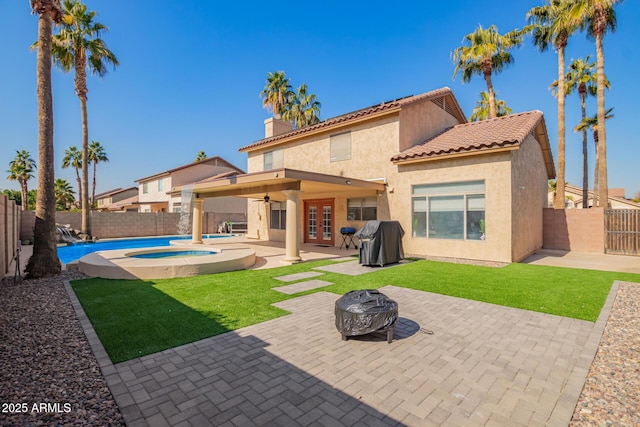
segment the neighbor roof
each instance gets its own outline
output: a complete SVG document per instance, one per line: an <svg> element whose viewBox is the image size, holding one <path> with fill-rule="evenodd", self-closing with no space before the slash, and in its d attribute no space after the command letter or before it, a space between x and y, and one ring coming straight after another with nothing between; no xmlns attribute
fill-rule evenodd
<svg viewBox="0 0 640 427"><path fill-rule="evenodd" d="M341 126L378 114L395 112L403 107L416 102L427 100L434 100L440 98L447 97L447 102L443 103L442 108L451 114L461 122L466 122L467 120L461 109L450 88L444 87L432 91L417 95L413 95L385 102L325 120L319 123L293 130L289 132L260 140L239 149L240 152L248 151L252 149L273 143L277 141L327 130L334 127Z"/></svg>
<svg viewBox="0 0 640 427"><path fill-rule="evenodd" d="M547 167L548 174L551 178L555 177L555 169L544 122L543 113L539 111L531 111L475 122L459 124L446 129L422 143L409 148L392 157L391 161L398 163L430 160L444 156L461 155L480 152L487 152L505 148L516 147L523 143L529 133L533 133L541 146Z"/></svg>
<svg viewBox="0 0 640 427"><path fill-rule="evenodd" d="M177 171L189 168L198 165L212 163L225 165L238 171L241 173L245 173L241 169L222 158L218 156L214 156L198 161L194 162L161 172L153 175L141 178L134 182L141 182L153 179L158 177L165 176L169 175Z"/></svg>

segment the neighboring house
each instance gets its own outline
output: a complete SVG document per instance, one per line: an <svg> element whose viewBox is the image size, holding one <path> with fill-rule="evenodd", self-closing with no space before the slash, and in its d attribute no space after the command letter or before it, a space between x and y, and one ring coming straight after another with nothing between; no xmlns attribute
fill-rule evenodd
<svg viewBox="0 0 640 427"><path fill-rule="evenodd" d="M608 191L608 208L613 209L640 209L640 204L625 198L625 192L624 188L610 188ZM582 188L568 184L565 184L565 208L569 209L574 208L579 209L583 209L583 197ZM589 190L588 193L588 206L593 208L594 196L593 191ZM552 205L555 194L554 192L549 192L548 196L549 204Z"/></svg>
<svg viewBox="0 0 640 427"><path fill-rule="evenodd" d="M124 189L119 188L105 192L96 195L96 203L97 201L96 209L100 211L123 212L137 212L138 210L137 204L138 200L138 187L132 187Z"/></svg>
<svg viewBox="0 0 640 427"><path fill-rule="evenodd" d="M181 212L182 204L182 191L189 189L192 184L196 182L218 176L224 176L244 174L244 171L220 157L216 156L185 165L136 180L138 184L138 204L140 212ZM234 197L226 197L210 200L204 205L203 212L234 213L246 214L247 208L247 203L246 199Z"/></svg>
<svg viewBox="0 0 640 427"><path fill-rule="evenodd" d="M452 257L507 262L518 261L542 247L543 208L547 207L547 181L556 175L543 116L539 111L527 112L469 124L450 88L441 89L384 103L326 120L315 125L293 130L290 124L276 119L265 120L265 138L239 149L248 154L248 173L230 178L219 178L195 183L194 192L199 199L233 195L254 199L248 204L248 234L262 240L285 241L287 261L300 260L299 243L341 246L341 227L360 228L368 220L398 220L405 231L403 242L405 253L413 255Z"/></svg>

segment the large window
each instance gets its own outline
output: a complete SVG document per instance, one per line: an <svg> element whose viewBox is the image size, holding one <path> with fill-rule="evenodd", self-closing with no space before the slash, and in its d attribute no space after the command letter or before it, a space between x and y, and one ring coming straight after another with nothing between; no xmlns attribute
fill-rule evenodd
<svg viewBox="0 0 640 427"><path fill-rule="evenodd" d="M270 229L285 229L286 225L286 202L276 202L270 204L271 208L270 223Z"/></svg>
<svg viewBox="0 0 640 427"><path fill-rule="evenodd" d="M354 220L377 220L377 197L370 197L368 198L347 199L347 220L353 221Z"/></svg>
<svg viewBox="0 0 640 427"><path fill-rule="evenodd" d="M265 152L263 156L264 160L263 169L265 171L275 169L284 168L284 153L283 149L278 149L271 151Z"/></svg>
<svg viewBox="0 0 640 427"><path fill-rule="evenodd" d="M416 185L412 187L412 221L413 237L422 237L442 239L473 240L481 240L485 238L485 186L484 181L464 182L441 184Z"/></svg>
<svg viewBox="0 0 640 427"><path fill-rule="evenodd" d="M330 162L334 162L346 160L351 160L351 132L330 136Z"/></svg>

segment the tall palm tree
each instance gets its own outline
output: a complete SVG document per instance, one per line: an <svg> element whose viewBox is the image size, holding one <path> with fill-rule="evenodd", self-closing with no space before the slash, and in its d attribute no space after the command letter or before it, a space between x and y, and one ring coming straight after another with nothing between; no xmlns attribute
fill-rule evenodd
<svg viewBox="0 0 640 427"><path fill-rule="evenodd" d="M59 0L30 0L31 12L38 14L38 44L36 68L37 80L38 115L38 162L40 169L38 176L37 199L36 203L33 253L26 266L27 277L36 278L52 276L60 273L61 267L57 252L57 239L55 227L54 161L53 126L53 110L51 76L51 68L52 22L60 22L63 14Z"/></svg>
<svg viewBox="0 0 640 427"><path fill-rule="evenodd" d="M280 119L295 96L295 94L291 89L289 78L286 78L284 71L277 71L273 73L268 72L267 82L260 94L263 99L263 107L271 110L275 117L275 118Z"/></svg>
<svg viewBox="0 0 640 427"><path fill-rule="evenodd" d="M10 174L6 179L18 181L21 188L21 210L26 211L28 208L28 181L34 177L33 172L37 165L27 150L21 150L16 152L16 157L10 162L8 171Z"/></svg>
<svg viewBox="0 0 640 427"><path fill-rule="evenodd" d="M599 147L598 118L597 114L593 116L584 118L573 130L577 132L584 131L591 129L593 132L593 136L595 148L596 160L598 156ZM598 190L599 186L599 174L598 163L596 162L594 169L594 197L593 206L599 206L599 194ZM612 113L613 107L605 111L605 120L615 117ZM608 206L608 200L604 206Z"/></svg>
<svg viewBox="0 0 640 427"><path fill-rule="evenodd" d="M64 155L62 162L62 168L67 168L70 166L74 167L76 173L76 177L78 185L78 192L79 202L81 206L83 199L82 194L82 179L80 176L79 170L82 169L83 162L82 161L82 152L78 150L76 146L72 146L65 150Z"/></svg>
<svg viewBox="0 0 640 427"><path fill-rule="evenodd" d="M476 106L473 110L471 115L469 119L471 121L478 121L487 120L489 117L489 111L490 107L489 102L489 95L485 90L480 93L480 100L476 101ZM505 116L512 113L512 109L507 106L505 101L503 100L496 99L496 103L497 117Z"/></svg>
<svg viewBox="0 0 640 427"><path fill-rule="evenodd" d="M575 5L572 9L572 16L580 20L586 29L589 37L595 39L596 48L597 76L597 106L598 128L598 151L596 160L598 167L598 200L607 208L608 200L608 187L606 147L606 136L605 83L603 38L607 31L615 32L617 24L616 15L614 7L624 0L574 0Z"/></svg>
<svg viewBox="0 0 640 427"><path fill-rule="evenodd" d="M484 30L481 25L473 32L463 38L463 46L456 48L452 53L452 60L455 65L453 76L454 81L457 74L461 71L463 84L469 82L474 75L482 75L486 82L489 99L489 118L497 118L497 110L492 79L492 75L500 73L514 62L514 58L508 51L522 44L525 31L517 29L500 36L496 25L492 25Z"/></svg>
<svg viewBox="0 0 640 427"><path fill-rule="evenodd" d="M566 133L565 114L565 59L564 54L569 38L579 28L579 21L571 15L572 0L549 0L547 4L532 8L527 14L533 36L533 43L543 53L550 45L557 52L558 58L557 102L558 108L557 118L558 122L558 159L557 190L559 194L564 194L565 188L565 137ZM553 208L564 209L564 199L556 198Z"/></svg>
<svg viewBox="0 0 640 427"><path fill-rule="evenodd" d="M302 84L297 90L296 96L292 99L290 104L285 110L283 114L283 119L289 121L293 122L296 128L300 128L318 123L320 120L320 110L321 104L316 99L316 94L307 94L307 84Z"/></svg>
<svg viewBox="0 0 640 427"><path fill-rule="evenodd" d="M570 95L576 90L579 94L581 110L581 121L586 120L586 96L596 96L596 86L595 63L591 62L589 55L586 58L573 60L565 76L565 95ZM589 184L588 171L587 128L582 129L582 149L583 171L583 208L588 208L588 188ZM552 92L556 93L558 85L558 81L554 81L551 86Z"/></svg>
<svg viewBox="0 0 640 427"><path fill-rule="evenodd" d="M203 151L199 151L197 154L195 159L194 162L197 162L206 159L207 157L206 153Z"/></svg>
<svg viewBox="0 0 640 427"><path fill-rule="evenodd" d="M55 180L54 187L56 203L56 210L68 210L72 203L75 201L74 192L71 185L68 181L64 179L59 178Z"/></svg>
<svg viewBox="0 0 640 427"><path fill-rule="evenodd" d="M92 195L91 200L92 207L94 207L95 203L96 174L97 170L97 164L101 162L108 162L109 160L105 151L100 142L92 140L91 144L89 146L89 160L93 165Z"/></svg>
<svg viewBox="0 0 640 427"><path fill-rule="evenodd" d="M115 68L119 63L114 53L108 49L106 44L100 37L101 33L108 30L107 26L93 21L96 11L88 11L86 6L78 0L64 0L63 7L65 14L59 34L54 37L53 50L53 60L64 72L75 71L75 90L81 105L82 131L82 190L80 196L82 211L82 232L91 237L91 228L89 212L88 173L89 155L87 104L87 70L96 75L103 77L107 71L107 65L111 65Z"/></svg>

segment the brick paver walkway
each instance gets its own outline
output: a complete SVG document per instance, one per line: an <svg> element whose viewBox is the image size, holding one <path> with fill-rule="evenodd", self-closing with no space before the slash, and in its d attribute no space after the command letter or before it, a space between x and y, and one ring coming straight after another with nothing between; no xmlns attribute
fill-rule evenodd
<svg viewBox="0 0 640 427"><path fill-rule="evenodd" d="M277 303L279 307L291 311L290 315L176 348L111 366L75 296L70 295L116 400L129 426L191 425L196 426L306 425L363 426L390 425L567 426L598 344L611 305L608 301L598 322L593 323L396 287L388 286L380 290L399 303L400 321L392 343L387 345L384 334L363 336L343 341L335 328L333 310L337 295L321 292Z"/></svg>

